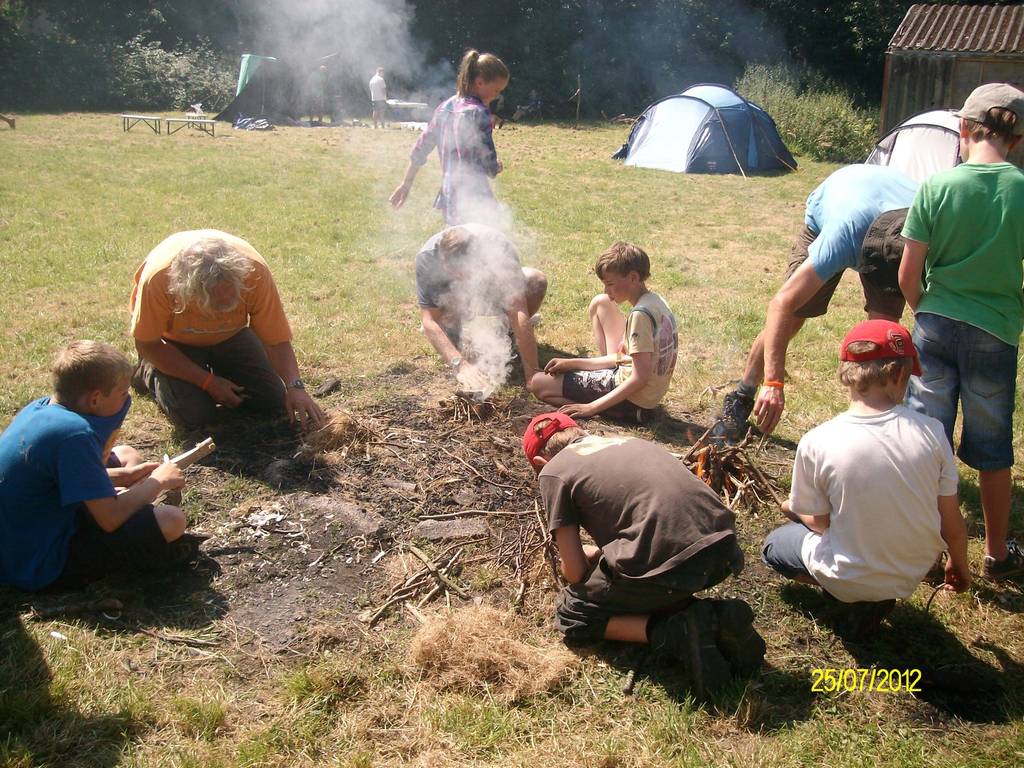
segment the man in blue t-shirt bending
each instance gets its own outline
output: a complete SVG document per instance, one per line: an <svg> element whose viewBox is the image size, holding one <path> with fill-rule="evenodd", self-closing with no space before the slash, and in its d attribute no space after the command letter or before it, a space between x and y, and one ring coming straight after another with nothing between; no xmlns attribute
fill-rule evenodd
<svg viewBox="0 0 1024 768"><path fill-rule="evenodd" d="M762 432L769 435L777 425L784 409L785 358L788 345L807 318L823 316L845 270L851 269L859 273L865 297L865 311L870 319L885 319L898 322L906 305L898 286L897 274L903 245L900 233L906 213L916 193L917 183L893 168L870 165L851 165L834 172L811 193L806 202L805 223L794 244L784 284L769 303L765 325L749 352L745 373L738 387L724 397L723 412L714 425L713 435L731 441L740 440L747 431L747 420L752 411Z"/></svg>

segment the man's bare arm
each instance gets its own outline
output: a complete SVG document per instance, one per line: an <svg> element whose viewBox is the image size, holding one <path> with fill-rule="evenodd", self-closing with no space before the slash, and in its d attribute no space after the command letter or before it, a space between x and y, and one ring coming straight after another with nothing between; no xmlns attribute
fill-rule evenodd
<svg viewBox="0 0 1024 768"><path fill-rule="evenodd" d="M764 381L782 382L785 374L785 362L789 339L785 331L798 310L820 290L824 283L817 275L809 261L805 261L784 284L769 303L764 332ZM782 387L762 387L755 402L753 410L759 428L766 434L770 434L778 424L786 403Z"/></svg>

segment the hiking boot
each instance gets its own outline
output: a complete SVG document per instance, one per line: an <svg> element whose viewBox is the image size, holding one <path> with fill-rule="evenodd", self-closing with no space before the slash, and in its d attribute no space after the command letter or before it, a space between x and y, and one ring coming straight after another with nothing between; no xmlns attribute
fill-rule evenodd
<svg viewBox="0 0 1024 768"><path fill-rule="evenodd" d="M876 631L887 616L892 612L896 603L895 599L879 601L865 601L846 604L846 613L837 624L837 631L842 637L852 640L858 640L865 639Z"/></svg>
<svg viewBox="0 0 1024 768"><path fill-rule="evenodd" d="M739 442L745 436L748 429L748 420L754 405L754 398L740 393L737 389L724 396L722 412L712 427L711 437L731 443Z"/></svg>
<svg viewBox="0 0 1024 768"><path fill-rule="evenodd" d="M152 563L156 568L179 567L187 565L198 559L202 554L200 548L201 544L211 537L207 535L189 533L185 533L173 542L168 543L161 561Z"/></svg>
<svg viewBox="0 0 1024 768"><path fill-rule="evenodd" d="M1019 577L1024 574L1024 553L1016 541L1010 539L1007 543L1008 554L1005 559L998 561L991 557L986 555L983 562L983 573L984 577L994 581L1000 581Z"/></svg>
<svg viewBox="0 0 1024 768"><path fill-rule="evenodd" d="M651 649L656 652L665 652L682 662L696 699L701 700L708 694L717 690L728 683L732 675L731 667L716 645L714 628L715 622L715 613L709 601L696 601L691 606L656 623L652 627L649 640Z"/></svg>
<svg viewBox="0 0 1024 768"><path fill-rule="evenodd" d="M766 643L753 626L754 613L747 603L738 599L710 600L714 609L716 621L715 636L718 649L731 666L736 675L747 677L755 673L762 665L766 650Z"/></svg>

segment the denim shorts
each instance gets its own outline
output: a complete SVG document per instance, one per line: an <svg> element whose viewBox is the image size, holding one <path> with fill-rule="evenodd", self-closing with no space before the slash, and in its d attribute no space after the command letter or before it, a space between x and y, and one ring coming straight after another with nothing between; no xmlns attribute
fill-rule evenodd
<svg viewBox="0 0 1024 768"><path fill-rule="evenodd" d="M802 549L804 541L810 530L802 524L791 522L770 532L764 542L762 549L762 561L768 566L785 577L793 579L802 576L811 576L802 558Z"/></svg>
<svg viewBox="0 0 1024 768"><path fill-rule="evenodd" d="M942 423L948 440L952 446L958 403L963 413L961 432L957 454L964 463L977 470L997 470L1013 466L1012 421L1014 408L1018 349L973 325L923 311L917 314L912 338L918 352L923 373L922 377L912 377L908 393L908 404L915 410L936 418Z"/></svg>

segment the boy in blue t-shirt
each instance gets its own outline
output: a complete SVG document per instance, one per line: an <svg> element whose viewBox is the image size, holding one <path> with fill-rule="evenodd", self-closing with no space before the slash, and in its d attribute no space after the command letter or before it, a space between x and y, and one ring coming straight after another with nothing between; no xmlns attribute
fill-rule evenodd
<svg viewBox="0 0 1024 768"><path fill-rule="evenodd" d="M923 374L910 380L909 405L941 421L951 445L959 406L963 412L958 454L962 461L978 471L985 528L984 576L993 580L1016 579L1024 574L1024 549L1008 538L1012 486L1013 444L1012 419L1014 410L1019 338L1024 324L1024 174L1006 159L1024 134L1024 92L1008 83L989 83L974 90L959 113L961 154L965 162L954 169L933 175L923 182L907 216L903 232L906 243L899 274L899 285L917 319L912 338L919 353Z"/></svg>
<svg viewBox="0 0 1024 768"><path fill-rule="evenodd" d="M183 536L186 518L179 507L154 503L161 493L184 486L181 470L171 462L143 462L138 452L126 445L112 447L130 406L129 390L132 365L114 346L100 342L76 340L58 352L52 368L54 395L33 401L18 413L0 437L0 583L35 592L59 581L68 585L122 570L151 568L172 561L169 544Z"/></svg>

